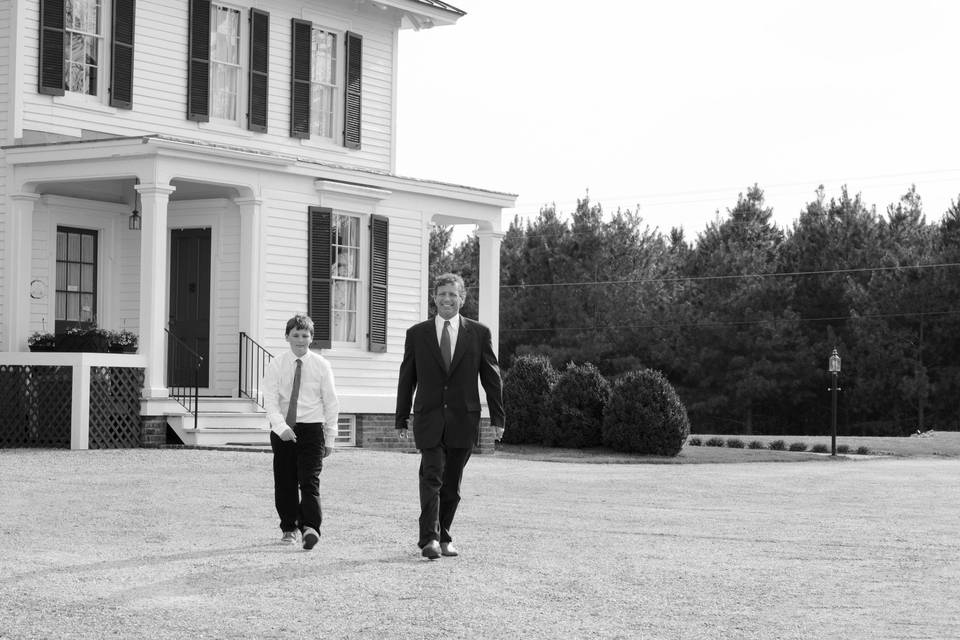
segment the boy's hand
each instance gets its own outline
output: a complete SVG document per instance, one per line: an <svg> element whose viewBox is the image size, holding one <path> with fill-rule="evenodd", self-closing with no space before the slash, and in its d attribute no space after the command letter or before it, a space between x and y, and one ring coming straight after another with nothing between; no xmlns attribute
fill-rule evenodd
<svg viewBox="0 0 960 640"><path fill-rule="evenodd" d="M278 434L281 440L295 442L297 441L296 435L294 431L288 426L286 426L285 429Z"/></svg>
<svg viewBox="0 0 960 640"><path fill-rule="evenodd" d="M325 458L331 455L333 450L333 447L328 447L324 446L324 452L321 458Z"/></svg>

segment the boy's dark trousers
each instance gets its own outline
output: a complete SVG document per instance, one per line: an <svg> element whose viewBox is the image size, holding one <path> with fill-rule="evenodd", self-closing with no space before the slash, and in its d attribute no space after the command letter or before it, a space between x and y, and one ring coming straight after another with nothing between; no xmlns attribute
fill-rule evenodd
<svg viewBox="0 0 960 640"><path fill-rule="evenodd" d="M275 502L282 532L301 530L310 526L319 533L322 517L319 489L319 475L322 470L322 462L325 449L323 423L297 423L293 427L297 442L285 441L271 431L270 437L273 454L273 468L275 487Z"/></svg>

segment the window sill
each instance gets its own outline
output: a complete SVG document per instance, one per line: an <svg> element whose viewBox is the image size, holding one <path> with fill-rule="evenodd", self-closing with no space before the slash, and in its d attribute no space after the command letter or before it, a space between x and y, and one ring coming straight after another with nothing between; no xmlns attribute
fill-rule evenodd
<svg viewBox="0 0 960 640"><path fill-rule="evenodd" d="M61 96L52 96L54 104L75 108L97 113L108 114L116 114L119 110L102 102L99 97L93 96L79 95L72 92L68 92Z"/></svg>
<svg viewBox="0 0 960 640"><path fill-rule="evenodd" d="M197 122L198 129L240 137L251 139L256 132L251 131L243 127L238 123L227 121L209 121L207 122Z"/></svg>
<svg viewBox="0 0 960 640"><path fill-rule="evenodd" d="M301 146L314 150L325 151L323 152L333 153L345 156L350 150L343 146L327 140L316 140L313 138L308 139L300 139Z"/></svg>

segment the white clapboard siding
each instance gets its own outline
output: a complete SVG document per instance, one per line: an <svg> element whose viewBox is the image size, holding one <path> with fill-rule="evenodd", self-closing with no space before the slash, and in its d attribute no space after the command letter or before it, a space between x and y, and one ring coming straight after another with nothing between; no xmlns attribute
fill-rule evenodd
<svg viewBox="0 0 960 640"><path fill-rule="evenodd" d="M186 93L188 0L137 3L133 110L109 108L105 99L98 101L75 96L53 97L37 93L39 0L26 0L23 11L22 90L24 108L22 130L78 138L86 130L121 136L155 133L227 145L253 146L267 152L290 154L314 160L383 171L391 169L394 60L395 28L387 12L377 10L369 3L341 0L309 4L310 12L300 12L301 3L274 1L256 2L256 8L270 12L270 65L268 133L248 132L244 121L233 124L198 123L186 120ZM363 39L362 149L358 150L289 138L291 17L308 17L320 26L327 20L333 27L357 32ZM250 4L232 3L242 9L245 23Z"/></svg>

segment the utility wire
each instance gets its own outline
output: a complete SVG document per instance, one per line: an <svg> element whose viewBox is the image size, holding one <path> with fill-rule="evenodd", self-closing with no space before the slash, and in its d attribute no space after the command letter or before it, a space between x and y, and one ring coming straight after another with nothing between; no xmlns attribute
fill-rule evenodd
<svg viewBox="0 0 960 640"><path fill-rule="evenodd" d="M735 321L657 323L630 325L598 325L574 327L546 327L519 329L500 329L500 334L511 333L530 333L560 331L576 331L629 330L668 328L703 328L733 326L752 326L766 323L789 322L794 321L808 323L814 322L843 321L855 321L871 319L881 319L923 317L931 316L942 317L960 315L960 310L946 310L930 312L907 312L864 314L853 316L829 316L810 318L749 320Z"/></svg>

